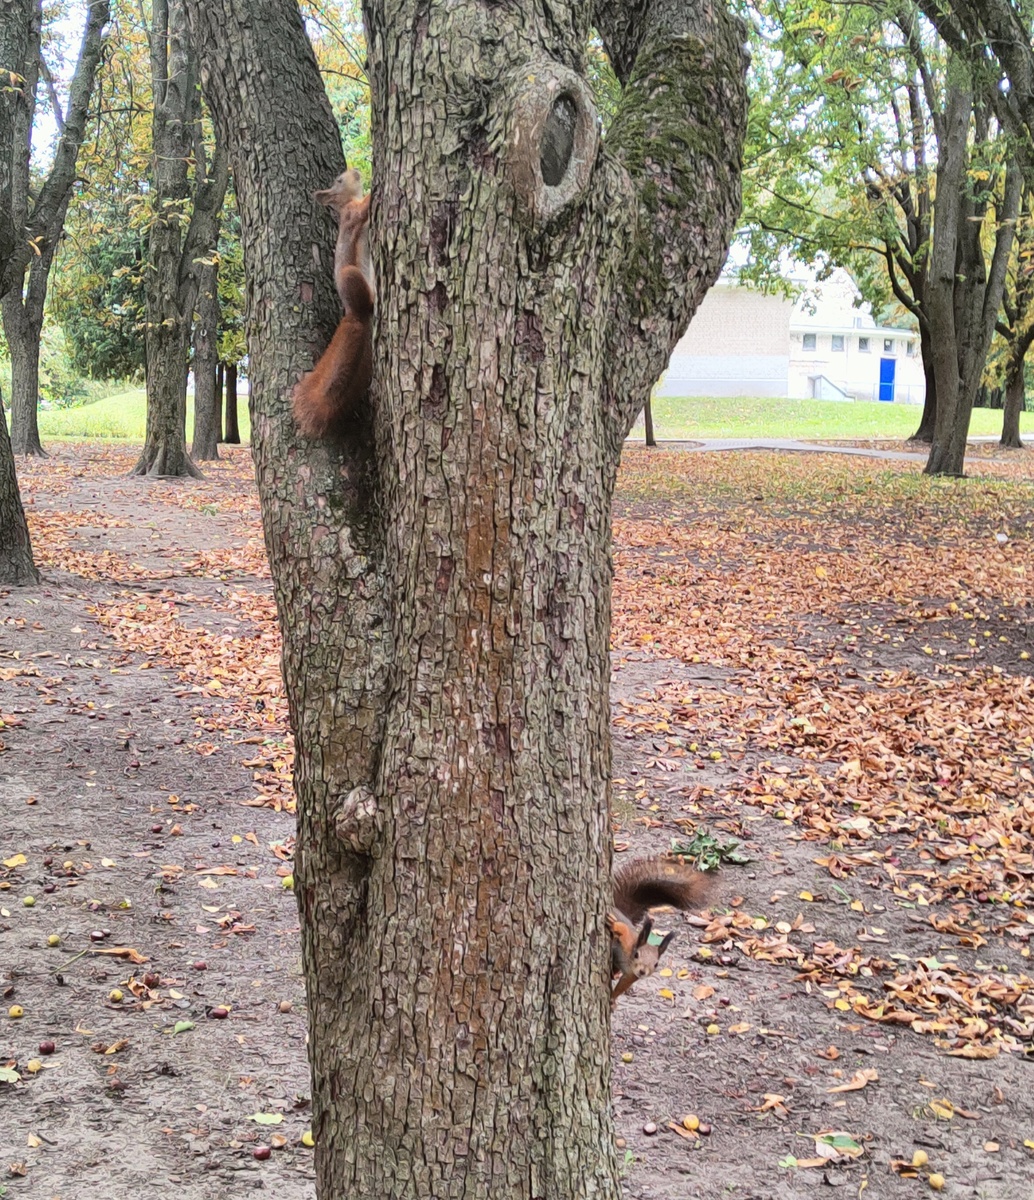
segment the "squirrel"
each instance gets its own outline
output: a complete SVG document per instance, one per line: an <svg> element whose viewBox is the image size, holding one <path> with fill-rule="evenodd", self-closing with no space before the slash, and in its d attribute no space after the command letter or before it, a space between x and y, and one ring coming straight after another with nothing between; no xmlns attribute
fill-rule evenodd
<svg viewBox="0 0 1034 1200"><path fill-rule="evenodd" d="M651 907L666 905L689 911L701 906L709 890L710 881L706 875L675 858L658 856L634 860L620 867L615 874L613 884L614 899L606 920L611 939L611 975L616 981L611 990L611 1005L638 980L653 975L662 954L676 935L672 932L667 934L658 945L651 945L652 919L646 914Z"/></svg>
<svg viewBox="0 0 1034 1200"><path fill-rule="evenodd" d="M368 232L370 197L364 196L359 172L353 168L342 173L330 188L313 194L317 201L335 210L338 220L338 234L335 250L334 279L344 312L334 336L313 370L303 377L294 390L293 410L297 426L306 437L319 438L340 428L342 421L355 411L372 378L372 343L371 324L374 306Z"/></svg>

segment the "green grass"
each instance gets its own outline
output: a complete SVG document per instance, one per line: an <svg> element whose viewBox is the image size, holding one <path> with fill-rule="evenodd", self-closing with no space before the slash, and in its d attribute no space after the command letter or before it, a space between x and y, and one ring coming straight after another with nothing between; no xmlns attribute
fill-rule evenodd
<svg viewBox="0 0 1034 1200"><path fill-rule="evenodd" d="M72 408L40 411L39 424L42 439L107 439L140 442L144 440L146 424L146 395L143 388L136 388L113 395L93 403ZM250 438L250 425L246 395L240 395L238 405L241 440L247 442ZM189 443L193 433L193 398L188 395L187 408L187 438Z"/></svg>
<svg viewBox="0 0 1034 1200"><path fill-rule="evenodd" d="M758 437L811 440L822 439L897 439L909 437L918 428L921 412L920 407L857 401L843 402L770 398L663 397L653 399L655 436L661 440ZM971 436L1000 435L1002 420L1001 410L975 409L970 428ZM1028 412L1021 415L1021 431L1034 437L1034 413ZM632 437L642 437L641 419L632 433Z"/></svg>
<svg viewBox="0 0 1034 1200"><path fill-rule="evenodd" d="M703 398L655 398L653 408L656 437L663 440L735 437L789 438L807 440L901 439L910 436L919 424L919 407L856 401L846 402L768 398ZM146 404L144 389L138 387L77 408L40 412L40 428L43 439L113 439L142 443L145 434ZM1002 415L999 410L975 409L971 425L971 435L1000 435ZM240 432L245 443L250 437L247 397L242 394L239 404ZM1034 439L1034 412L1021 416L1021 431ZM188 396L187 441L192 437L193 421L192 399ZM641 421L633 432L633 437L642 437Z"/></svg>

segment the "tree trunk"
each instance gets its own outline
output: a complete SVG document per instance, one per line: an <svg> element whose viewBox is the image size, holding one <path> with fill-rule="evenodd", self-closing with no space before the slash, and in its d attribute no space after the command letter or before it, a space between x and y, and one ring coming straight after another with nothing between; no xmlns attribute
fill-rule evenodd
<svg viewBox="0 0 1034 1200"><path fill-rule="evenodd" d="M1006 378L1005 399L1003 410L1003 425L1000 443L1002 447L1020 449L1024 448L1020 432L1020 417L1025 408L1025 380L1024 357L1020 356L1017 362L1014 357L1010 362Z"/></svg>
<svg viewBox="0 0 1034 1200"><path fill-rule="evenodd" d="M57 104L52 115L60 134L48 174L41 180L32 178L31 163L43 33L43 5L37 0L33 7L22 62L0 60L0 68L16 67L23 77L8 134L0 140L0 154L10 162L10 206L17 237L0 286L4 327L12 356L12 404L11 441L15 453L43 456L37 422L40 336L49 275L57 243L64 225L94 81L103 46L103 30L109 16L109 0L91 0L87 8L82 40L69 90L67 109L63 114Z"/></svg>
<svg viewBox="0 0 1034 1200"><path fill-rule="evenodd" d="M40 577L34 563L26 518L18 487L14 460L2 400L0 396L0 586L27 586L39 583Z"/></svg>
<svg viewBox="0 0 1034 1200"><path fill-rule="evenodd" d="M194 460L217 460L221 423L222 397L217 388L217 346L219 315L218 284L218 264L214 262L205 266L200 275L194 335L193 373L194 377L194 430L191 451Z"/></svg>
<svg viewBox="0 0 1034 1200"><path fill-rule="evenodd" d="M610 504L621 446L674 345L722 264L739 204L739 160L745 122L743 32L719 6L665 1L557 9L546 22L530 2L494 7L488 38L481 4L366 3L373 123L372 247L378 292L373 389L340 443L298 444L288 392L334 331L333 224L310 197L342 169L337 131L294 0L188 0L210 104L231 151L249 285L248 334L253 449L284 643L284 669L295 737L299 816L295 874L308 993L318 1194L353 1199L617 1200L619 1189L609 1106L608 897ZM625 89L604 147L589 87L566 65L594 19Z"/></svg>
<svg viewBox="0 0 1034 1200"><path fill-rule="evenodd" d="M33 585L39 582L39 574L34 564L28 527L18 487L15 465L2 399L0 395L0 584L7 586ZM0 295L6 294L12 285L16 274L11 268L24 233L14 222L15 160L7 151L19 122L19 107L25 103L24 93L18 87L0 87ZM32 31L33 14L36 10L35 0L9 0L0 21L0 67L13 68L13 64L24 63Z"/></svg>
<svg viewBox="0 0 1034 1200"><path fill-rule="evenodd" d="M241 439L239 431L237 382L238 368L237 363L227 363L224 368L225 390L225 402L224 443L229 444L241 444Z"/></svg>
<svg viewBox="0 0 1034 1200"><path fill-rule="evenodd" d="M222 361L217 361L216 368L216 404L217 408L216 421L217 438L219 442L225 442L223 418L224 400L224 365Z"/></svg>
<svg viewBox="0 0 1034 1200"><path fill-rule="evenodd" d="M648 399L643 409L645 434L645 443L647 447L656 447L652 413L652 401Z"/></svg>
<svg viewBox="0 0 1034 1200"><path fill-rule="evenodd" d="M1 302L4 332L10 350L12 374L11 423L10 440L13 453L45 457L38 428L39 374L39 359L41 326L26 313L19 296L11 291Z"/></svg>
<svg viewBox="0 0 1034 1200"><path fill-rule="evenodd" d="M200 111L196 85L196 58L191 45L184 0L153 0L150 47L153 99L154 208L148 242L146 355L147 429L143 451L131 474L137 475L202 477L186 450L185 431L188 346L201 263L214 246L227 180L226 153L218 144L208 165L199 133ZM184 226L184 210L192 195L187 172L192 161L196 172L189 226Z"/></svg>
<svg viewBox="0 0 1034 1200"><path fill-rule="evenodd" d="M934 353L930 336L922 323L920 329L920 342L925 383L924 402L922 417L918 428L909 440L926 444L932 443L936 420L937 407L936 376L934 362Z"/></svg>
<svg viewBox="0 0 1034 1200"><path fill-rule="evenodd" d="M967 174L970 154L969 137L974 108L972 91L961 64L953 59L948 66L948 93L946 109L938 135L939 151L937 193L931 260L929 309L937 402L934 432L925 474L962 476L973 405L1000 308L1022 192L1022 179L1015 160L1009 160L1002 197L997 210L997 229L990 269L986 266L983 243L985 207L974 202ZM976 142L986 141L986 122L978 111Z"/></svg>

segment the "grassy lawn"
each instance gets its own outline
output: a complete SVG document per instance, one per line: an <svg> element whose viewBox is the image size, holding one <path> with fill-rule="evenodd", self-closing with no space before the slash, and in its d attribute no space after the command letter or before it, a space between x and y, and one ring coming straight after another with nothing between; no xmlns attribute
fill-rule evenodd
<svg viewBox="0 0 1034 1200"><path fill-rule="evenodd" d="M729 398L655 398L654 405L655 434L661 440L736 437L815 439L905 439L919 426L919 407L890 404L743 397ZM39 414L42 438L144 440L146 411L144 389L129 390L87 405L69 409L47 411ZM1002 415L998 410L974 409L970 432L972 436L1000 434ZM242 440L249 441L250 427L246 394L239 401L239 417ZM1021 415L1021 430L1034 439L1034 412ZM193 419L192 398L188 396L187 437L192 437ZM632 437L643 437L641 420L633 431Z"/></svg>
<svg viewBox="0 0 1034 1200"><path fill-rule="evenodd" d="M145 436L146 416L146 397L143 387L116 394L94 403L72 408L39 412L39 425L42 438L77 439L110 439L142 442ZM241 394L238 403L239 424L242 441L247 442L250 437L250 424L246 394ZM188 395L187 408L187 437L189 442L193 432L193 407L192 396Z"/></svg>
<svg viewBox="0 0 1034 1200"><path fill-rule="evenodd" d="M655 434L660 439L747 437L809 439L891 439L906 438L916 431L921 415L920 407L857 401L847 402L769 398L664 397L653 400ZM975 409L970 428L970 436L1001 435L1002 412L997 410ZM1034 437L1034 413L1028 412L1021 415L1021 431ZM632 437L642 437L641 419L633 431Z"/></svg>

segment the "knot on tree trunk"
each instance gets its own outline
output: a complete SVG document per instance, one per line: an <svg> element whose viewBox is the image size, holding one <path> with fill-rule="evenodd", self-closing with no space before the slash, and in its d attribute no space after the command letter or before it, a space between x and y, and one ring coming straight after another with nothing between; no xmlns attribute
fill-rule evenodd
<svg viewBox="0 0 1034 1200"><path fill-rule="evenodd" d="M548 224L575 205L584 195L596 160L599 142L599 122L591 91L583 79L570 69L548 59L536 59L525 64L514 76L514 98L507 129L505 155L506 169L524 217L533 227Z"/></svg>
<svg viewBox="0 0 1034 1200"><path fill-rule="evenodd" d="M374 846L380 837L383 825L377 798L366 785L354 788L343 798L335 819L335 831L338 837L352 853L370 856Z"/></svg>

